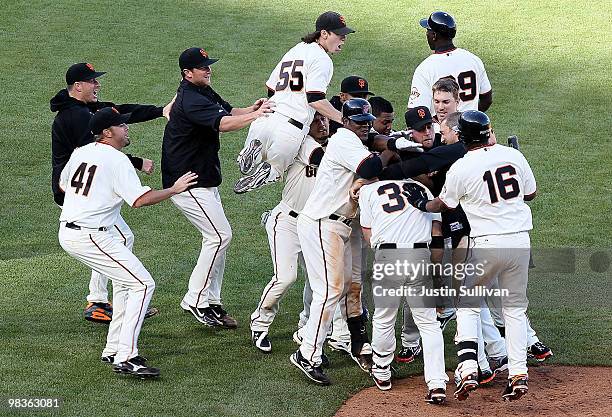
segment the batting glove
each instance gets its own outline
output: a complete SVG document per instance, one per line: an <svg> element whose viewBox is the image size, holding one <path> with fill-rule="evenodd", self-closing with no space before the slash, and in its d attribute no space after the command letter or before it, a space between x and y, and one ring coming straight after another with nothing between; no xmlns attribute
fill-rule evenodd
<svg viewBox="0 0 612 417"><path fill-rule="evenodd" d="M424 189L420 185L413 183L404 183L402 195L403 194L411 205L420 210L427 213L426 204L430 201Z"/></svg>

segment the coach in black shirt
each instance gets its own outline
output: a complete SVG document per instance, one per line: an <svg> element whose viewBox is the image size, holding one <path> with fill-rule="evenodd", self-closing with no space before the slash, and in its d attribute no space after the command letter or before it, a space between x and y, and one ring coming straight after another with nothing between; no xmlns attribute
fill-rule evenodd
<svg viewBox="0 0 612 417"><path fill-rule="evenodd" d="M188 290L181 303L181 307L192 314L200 322L208 326L231 328L237 328L237 322L222 308L221 287L225 263L225 253L232 236L232 231L223 209L217 187L222 183L219 155L219 133L237 130L247 126L257 118L272 112L266 99L258 99L252 106L244 108L234 108L211 88L211 66L218 59L211 59L202 48L189 48L180 55L179 62L182 78L164 135L162 149L162 184L172 183L188 171L199 174L197 184L184 192L172 197L173 202L203 235L201 252L189 281Z"/></svg>

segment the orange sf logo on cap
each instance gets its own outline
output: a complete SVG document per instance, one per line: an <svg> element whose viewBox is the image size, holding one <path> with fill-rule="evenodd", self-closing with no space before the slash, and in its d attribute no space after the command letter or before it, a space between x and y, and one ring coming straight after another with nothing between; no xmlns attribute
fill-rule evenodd
<svg viewBox="0 0 612 417"><path fill-rule="evenodd" d="M418 112L418 116L422 119L426 118L425 117L425 111L422 109L418 109L417 114Z"/></svg>
<svg viewBox="0 0 612 417"><path fill-rule="evenodd" d="M118 110L114 107L112 107L112 111L118 114L120 114Z"/></svg>
<svg viewBox="0 0 612 417"><path fill-rule="evenodd" d="M95 71L93 65L89 63L86 63L86 67L92 71Z"/></svg>
<svg viewBox="0 0 612 417"><path fill-rule="evenodd" d="M345 19L344 16L340 15L342 16L339 16L339 18L340 22L344 25L346 25Z"/></svg>
<svg viewBox="0 0 612 417"><path fill-rule="evenodd" d="M200 49L200 51L201 55L205 58L208 58L208 56L207 52L202 49Z"/></svg>
<svg viewBox="0 0 612 417"><path fill-rule="evenodd" d="M363 79L359 79L358 82L358 84L360 88L364 88L366 83L367 82Z"/></svg>

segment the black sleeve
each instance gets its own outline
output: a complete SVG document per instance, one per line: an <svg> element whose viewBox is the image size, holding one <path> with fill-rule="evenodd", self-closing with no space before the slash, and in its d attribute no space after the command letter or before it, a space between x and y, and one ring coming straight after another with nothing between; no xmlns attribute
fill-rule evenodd
<svg viewBox="0 0 612 417"><path fill-rule="evenodd" d="M382 161L377 155L373 155L363 160L356 170L357 175L365 179L371 179L377 177L383 170L383 166Z"/></svg>
<svg viewBox="0 0 612 417"><path fill-rule="evenodd" d="M462 143L457 144L441 146L424 153L421 156L397 163L389 166L384 170L379 178L383 180L401 179L410 178L420 175L436 171L451 165L465 154L465 149Z"/></svg>
<svg viewBox="0 0 612 417"><path fill-rule="evenodd" d="M324 155L324 151L323 148L319 147L312 152L309 158L309 165L313 166L317 166L321 164L320 163Z"/></svg>
<svg viewBox="0 0 612 417"><path fill-rule="evenodd" d="M139 157L132 156L131 154L126 154L126 155L134 167L136 169L140 171L141 169L142 171L143 163L143 159Z"/></svg>
<svg viewBox="0 0 612 417"><path fill-rule="evenodd" d="M322 100L326 98L325 95L325 93L319 92L315 92L311 93L307 93L307 99L308 103L310 103Z"/></svg>
<svg viewBox="0 0 612 417"><path fill-rule="evenodd" d="M115 107L121 114L127 113L131 113L128 123L136 123L143 122L155 119L163 116L163 107L160 107L152 105L128 104L123 104L121 105L116 105Z"/></svg>
<svg viewBox="0 0 612 417"><path fill-rule="evenodd" d="M275 90L271 89L270 88L266 86L267 88L267 97L270 98L275 94Z"/></svg>
<svg viewBox="0 0 612 417"><path fill-rule="evenodd" d="M217 130L219 129L219 125L222 117L232 115L223 106L210 100L207 97L192 95L188 97L185 93L183 101L183 106L185 115L192 123L202 126L207 126Z"/></svg>

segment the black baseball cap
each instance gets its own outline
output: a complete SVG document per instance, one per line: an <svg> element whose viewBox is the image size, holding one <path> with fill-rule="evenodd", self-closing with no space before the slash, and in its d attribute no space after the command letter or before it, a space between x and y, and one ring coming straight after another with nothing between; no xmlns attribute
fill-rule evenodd
<svg viewBox="0 0 612 417"><path fill-rule="evenodd" d="M421 130L426 124L434 122L433 121L429 108L425 106L419 106L417 107L408 109L408 110L405 114L405 118L406 124L408 128L416 130Z"/></svg>
<svg viewBox="0 0 612 417"><path fill-rule="evenodd" d="M67 85L71 85L77 82L90 80L102 76L107 72L96 72L92 64L88 63L76 63L69 67L66 73L66 81Z"/></svg>
<svg viewBox="0 0 612 417"><path fill-rule="evenodd" d="M196 47L192 47L182 52L179 58L179 66L181 70L186 69L191 69L201 67L208 66L218 61L218 59L209 58L208 53L204 49Z"/></svg>
<svg viewBox="0 0 612 417"><path fill-rule="evenodd" d="M94 135L99 135L105 129L109 128L113 126L118 126L122 124L127 123L130 118L131 113L120 114L118 110L114 107L106 107L101 109L94 114L90 120L89 126L91 131Z"/></svg>
<svg viewBox="0 0 612 417"><path fill-rule="evenodd" d="M342 80L341 85L341 92L345 93L354 94L366 94L373 95L373 93L369 91L368 86L368 82L364 78L357 76L349 76Z"/></svg>
<svg viewBox="0 0 612 417"><path fill-rule="evenodd" d="M354 33L354 30L346 26L345 19L343 16L336 12L331 11L327 11L319 16L316 21L316 30L318 31L325 30L329 32L332 32L338 35L346 35L350 33Z"/></svg>

